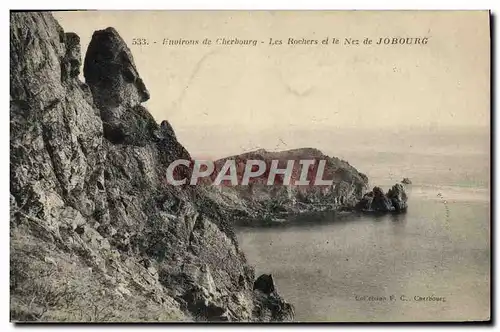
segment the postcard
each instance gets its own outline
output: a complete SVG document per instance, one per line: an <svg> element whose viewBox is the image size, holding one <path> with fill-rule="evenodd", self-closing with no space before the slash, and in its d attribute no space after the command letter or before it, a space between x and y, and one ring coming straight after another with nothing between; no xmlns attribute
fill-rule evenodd
<svg viewBox="0 0 500 332"><path fill-rule="evenodd" d="M308 323L313 322L442 322L489 321L491 317L491 169L490 12L479 11L86 11L11 11L10 16L10 312L11 322L130 322L192 322Z"/></svg>

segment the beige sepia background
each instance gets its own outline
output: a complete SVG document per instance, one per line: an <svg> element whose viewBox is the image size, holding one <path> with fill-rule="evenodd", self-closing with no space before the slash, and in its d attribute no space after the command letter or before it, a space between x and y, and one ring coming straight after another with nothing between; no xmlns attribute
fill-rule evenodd
<svg viewBox="0 0 500 332"><path fill-rule="evenodd" d="M406 131L413 127L425 131L437 131L458 128L476 128L487 131L490 123L490 85L489 13L485 11L379 11L307 11L303 12L283 11L90 11L86 12L56 12L55 16L66 31L76 32L81 38L84 53L94 30L114 26L129 45L140 74L151 93L147 106L157 120L169 119L182 142L194 155L207 155L218 157L259 147L274 149L321 145L317 134L324 131L367 130ZM268 46L269 38L286 40L290 37L301 39L345 38L416 37L429 37L428 45L316 46L296 45ZM221 37L260 40L256 47L233 45L162 46L162 38L204 39ZM132 38L148 38L150 46L132 46Z"/></svg>

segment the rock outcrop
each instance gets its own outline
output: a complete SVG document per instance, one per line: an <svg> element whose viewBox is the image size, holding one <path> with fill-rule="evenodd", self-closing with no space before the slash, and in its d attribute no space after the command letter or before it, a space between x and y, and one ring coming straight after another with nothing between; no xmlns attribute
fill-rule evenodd
<svg viewBox="0 0 500 332"><path fill-rule="evenodd" d="M254 285L253 289L261 291L266 294L270 294L274 292L275 292L275 286L272 274L264 274L260 276L259 276L254 283Z"/></svg>
<svg viewBox="0 0 500 332"><path fill-rule="evenodd" d="M245 167L245 163L249 160L263 160L266 165L266 171L259 177L250 179L249 185L226 186L223 181L220 190L221 195L218 200L222 200L221 206L225 206L234 214L233 220L241 220L245 225L259 220L273 223L289 215L310 212L352 210L362 197L368 184L368 178L347 162L338 158L327 156L317 149L309 148L298 149L276 152L267 151L263 149L215 161L214 179L227 159L235 160L236 164L238 183L240 183ZM289 160L296 161L291 175L290 185L283 185L283 175L278 175L273 185L266 185L272 160L278 160L278 168L285 168ZM312 160L316 163L309 167L307 178L311 182L306 185L297 184L301 174L302 167L298 160ZM322 179L334 181L332 185L319 185L315 184L316 171L320 160L326 161Z"/></svg>
<svg viewBox="0 0 500 332"><path fill-rule="evenodd" d="M356 210L364 212L375 212L379 213L396 212L400 213L402 212L406 212L407 208L407 200L408 198L404 186L397 182L385 195L381 187L374 187L371 192L366 193L356 206Z"/></svg>
<svg viewBox="0 0 500 332"><path fill-rule="evenodd" d="M49 12L12 12L11 16L10 89L11 157L10 165L11 245L11 319L17 321L161 321L178 320L259 321L293 319L293 308L274 292L269 295L253 289L255 276L238 245L233 229L218 206L213 204L208 189L168 186L165 180L165 169L174 159L190 159L189 154L177 140L170 124L166 121L160 126L142 104L150 96L139 74L130 51L115 29L109 28L95 32L86 54L84 68L85 84L78 77L81 62L79 39L75 34L65 33Z"/></svg>
<svg viewBox="0 0 500 332"><path fill-rule="evenodd" d="M408 207L407 202L408 199L405 188L402 184L397 183L387 192L387 196L391 201L393 207L396 212L402 212L406 211Z"/></svg>
<svg viewBox="0 0 500 332"><path fill-rule="evenodd" d="M412 182L409 178L405 177L401 182L401 183L406 184L412 184Z"/></svg>

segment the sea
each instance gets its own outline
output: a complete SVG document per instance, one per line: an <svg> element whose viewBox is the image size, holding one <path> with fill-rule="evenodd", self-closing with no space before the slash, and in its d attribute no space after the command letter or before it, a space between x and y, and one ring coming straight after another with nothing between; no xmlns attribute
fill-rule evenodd
<svg viewBox="0 0 500 332"><path fill-rule="evenodd" d="M295 320L305 322L390 322L487 320L490 316L490 274L491 270L490 215L490 153L489 130L414 131L351 137L349 133L322 135L321 151L344 159L369 177L371 186L377 185L386 190L407 176L413 183L407 186L410 206L406 214L377 216L355 215L340 218L318 215L307 217L307 221L279 227L239 227L237 233L240 245L257 274L272 273L278 292L295 307Z"/></svg>

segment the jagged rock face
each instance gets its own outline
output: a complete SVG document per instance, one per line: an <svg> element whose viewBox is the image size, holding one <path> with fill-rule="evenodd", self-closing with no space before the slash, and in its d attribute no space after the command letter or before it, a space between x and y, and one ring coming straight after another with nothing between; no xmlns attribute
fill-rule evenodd
<svg viewBox="0 0 500 332"><path fill-rule="evenodd" d="M365 192L368 182L368 178L347 162L338 158L325 155L319 150L311 148L303 148L276 152L267 151L262 149L222 159L215 161L215 171L212 178L216 176L228 158L236 161L237 177L239 182L244 175L245 163L249 160L261 160L265 162L267 171L261 176L251 179L248 186L227 186L222 182L220 199L228 205L239 218L233 218L236 222L248 225L258 225L262 222L266 223L281 220L288 215L309 212L334 211L354 208ZM276 176L276 182L273 186L266 185L272 160L279 160L278 167L285 168L289 160L295 161L291 176L290 186L283 186L280 182L280 177ZM294 185L301 175L302 167L299 162L301 160L311 160L316 161L315 165L310 166L307 178L311 183L308 185ZM314 185L318 165L321 160L325 160L325 168L322 174L322 180L332 180L333 185ZM245 204L240 204L241 200Z"/></svg>
<svg viewBox="0 0 500 332"><path fill-rule="evenodd" d="M115 29L110 27L106 29L94 32L86 54L84 65L84 75L86 82L90 87L92 91L96 105L101 109L110 109L122 107L133 107L149 99L149 93L138 73L131 52L124 41Z"/></svg>
<svg viewBox="0 0 500 332"><path fill-rule="evenodd" d="M384 193L382 189L378 187L374 187L372 191L373 195L373 199L371 204L371 208L375 211L386 212L391 211L392 207L391 201L390 200Z"/></svg>
<svg viewBox="0 0 500 332"><path fill-rule="evenodd" d="M162 137L167 137L172 136L170 137L176 138L175 132L174 131L170 123L166 120L163 120L160 126L161 128Z"/></svg>
<svg viewBox="0 0 500 332"><path fill-rule="evenodd" d="M98 112L88 101L86 93L69 77L63 75L64 69L69 64L64 32L51 16L40 13L26 14L13 12L11 27L11 101L10 105L11 125L11 191L20 205L32 206L37 205L37 217L57 221L60 210L70 206L85 216L91 216L95 207L105 203L105 196L99 188L103 175L103 161L105 154L102 144L102 123Z"/></svg>
<svg viewBox="0 0 500 332"><path fill-rule="evenodd" d="M412 182L409 178L405 177L401 182L401 183L406 184L412 184Z"/></svg>
<svg viewBox="0 0 500 332"><path fill-rule="evenodd" d="M393 207L394 207L395 211L399 212L406 211L407 207L408 207L407 203L407 199L408 199L404 185L397 183L388 191L387 196L391 201Z"/></svg>
<svg viewBox="0 0 500 332"><path fill-rule="evenodd" d="M379 212L383 213L390 212L405 212L407 208L407 200L408 198L404 186L398 182L389 190L387 194L384 194L383 190L379 187L374 187L371 192L366 193L363 198L357 204L355 209L366 212Z"/></svg>
<svg viewBox="0 0 500 332"><path fill-rule="evenodd" d="M115 30L111 28L96 32L87 53L84 72L90 88L77 79L79 45L77 35L65 34L50 13L11 13L11 107L11 314L13 320L98 321L191 320L258 320L290 318L292 308L278 296L268 297L253 293L254 275L238 245L231 227L206 193L195 188L179 188L166 185L164 172L171 161L178 158L189 159L189 155L171 132L160 127L141 103L149 97L136 71L130 52ZM113 123L106 131L110 119Z"/></svg>

